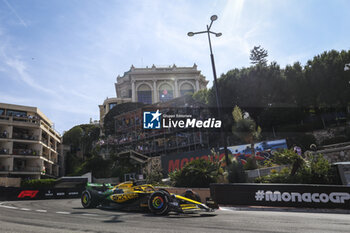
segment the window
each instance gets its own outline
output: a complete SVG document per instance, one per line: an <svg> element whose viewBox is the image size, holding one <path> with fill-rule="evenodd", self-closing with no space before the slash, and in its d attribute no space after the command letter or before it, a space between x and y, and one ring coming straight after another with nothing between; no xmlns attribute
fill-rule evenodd
<svg viewBox="0 0 350 233"><path fill-rule="evenodd" d="M192 85L188 83L186 83L182 85L181 88L180 92L181 96L187 95L188 94L192 94L194 93L194 89Z"/></svg>
<svg viewBox="0 0 350 233"><path fill-rule="evenodd" d="M116 103L110 103L109 106L109 110L110 110L116 106L118 104Z"/></svg>
<svg viewBox="0 0 350 233"><path fill-rule="evenodd" d="M27 112L21 111L11 110L7 110L7 116L13 116L22 117L27 116Z"/></svg>
<svg viewBox="0 0 350 233"><path fill-rule="evenodd" d="M165 102L170 100L173 99L173 91L172 87L168 84L162 84L159 89L159 98L160 102Z"/></svg>
<svg viewBox="0 0 350 233"><path fill-rule="evenodd" d="M138 102L141 102L147 104L152 104L152 92L151 88L147 85L146 84L142 84L138 89L137 94L138 98Z"/></svg>
<svg viewBox="0 0 350 233"><path fill-rule="evenodd" d="M4 109L0 109L0 115L4 115L5 111Z"/></svg>

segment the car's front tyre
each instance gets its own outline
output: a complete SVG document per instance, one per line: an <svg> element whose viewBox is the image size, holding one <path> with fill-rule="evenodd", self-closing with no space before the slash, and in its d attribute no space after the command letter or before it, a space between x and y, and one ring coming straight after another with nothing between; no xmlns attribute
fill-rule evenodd
<svg viewBox="0 0 350 233"><path fill-rule="evenodd" d="M93 190L86 190L82 192L81 200L82 206L85 208L95 208L98 204L98 197L97 199L96 195Z"/></svg>
<svg viewBox="0 0 350 233"><path fill-rule="evenodd" d="M170 196L167 192L161 191L157 191L153 193L152 193L149 198L148 203L149 210L153 213L157 215L166 215L169 211L170 210L169 206Z"/></svg>

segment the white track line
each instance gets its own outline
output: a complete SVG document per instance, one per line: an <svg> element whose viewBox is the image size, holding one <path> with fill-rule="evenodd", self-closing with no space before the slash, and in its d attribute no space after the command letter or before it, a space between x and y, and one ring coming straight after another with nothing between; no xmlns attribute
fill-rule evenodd
<svg viewBox="0 0 350 233"><path fill-rule="evenodd" d="M30 209L26 208L20 208L20 210L26 211L30 211Z"/></svg>
<svg viewBox="0 0 350 233"><path fill-rule="evenodd" d="M34 210L37 212L41 212L46 213L48 211L46 210Z"/></svg>
<svg viewBox="0 0 350 233"><path fill-rule="evenodd" d="M20 208L12 206L2 205L6 203L5 202L1 202L0 204L0 208L1 207L9 209L16 209L24 211L31 211L31 209L25 208ZM97 214L83 213L85 214L80 214L84 216L89 216L93 217L100 216ZM73 214L70 212L59 211L54 213L66 215ZM47 210L38 209L34 211L42 213L47 213Z"/></svg>
<svg viewBox="0 0 350 233"><path fill-rule="evenodd" d="M10 209L19 209L16 207L10 206L0 205L0 207L2 207Z"/></svg>
<svg viewBox="0 0 350 233"><path fill-rule="evenodd" d="M97 214L93 214L85 213L81 215L88 216L99 216Z"/></svg>
<svg viewBox="0 0 350 233"><path fill-rule="evenodd" d="M66 214L67 215L72 213L68 212L61 212L59 211L55 213L60 214Z"/></svg>

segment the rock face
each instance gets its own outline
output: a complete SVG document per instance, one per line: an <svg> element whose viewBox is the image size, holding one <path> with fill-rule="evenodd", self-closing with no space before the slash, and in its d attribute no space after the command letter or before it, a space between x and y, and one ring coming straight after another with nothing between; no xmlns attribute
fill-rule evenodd
<svg viewBox="0 0 350 233"><path fill-rule="evenodd" d="M313 131L312 133L316 139L317 144L319 145L323 144L324 141L338 136L343 135L346 127L345 126L341 126L341 127L330 128L321 130Z"/></svg>
<svg viewBox="0 0 350 233"><path fill-rule="evenodd" d="M350 161L350 142L345 142L347 143L342 143L329 145L325 146L320 150L316 151L316 154L321 154L329 161L333 163L336 162L341 162Z"/></svg>

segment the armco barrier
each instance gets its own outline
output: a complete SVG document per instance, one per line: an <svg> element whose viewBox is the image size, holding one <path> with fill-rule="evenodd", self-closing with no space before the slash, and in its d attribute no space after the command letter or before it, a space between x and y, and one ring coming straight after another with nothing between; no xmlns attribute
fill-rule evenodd
<svg viewBox="0 0 350 233"><path fill-rule="evenodd" d="M333 208L350 209L350 186L326 185L313 185L291 184L211 184L210 187L211 198L219 204L230 205L266 206L293 207L318 208Z"/></svg>
<svg viewBox="0 0 350 233"><path fill-rule="evenodd" d="M32 200L49 199L72 198L78 198L80 197L83 190L83 188L62 188L40 189L27 189L23 188L5 187L0 187L0 201L21 200Z"/></svg>

